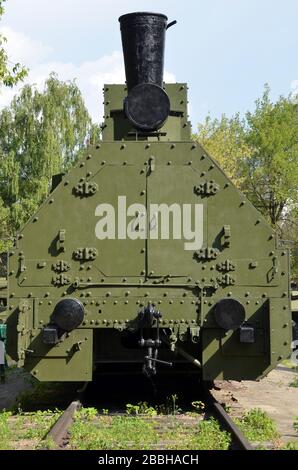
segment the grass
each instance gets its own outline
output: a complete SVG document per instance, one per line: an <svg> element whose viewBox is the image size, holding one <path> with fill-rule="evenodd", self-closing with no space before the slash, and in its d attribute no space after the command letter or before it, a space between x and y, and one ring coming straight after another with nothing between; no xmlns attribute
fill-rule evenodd
<svg viewBox="0 0 298 470"><path fill-rule="evenodd" d="M298 377L297 377L288 385L291 387L293 387L298 388Z"/></svg>
<svg viewBox="0 0 298 470"><path fill-rule="evenodd" d="M235 419L235 421L246 437L249 441L254 442L262 443L274 440L279 438L279 435L277 431L276 425L272 419L263 411L257 408L246 412L241 419Z"/></svg>
<svg viewBox="0 0 298 470"><path fill-rule="evenodd" d="M219 424L214 419L204 420L202 416L194 413L188 416L189 424L183 423L175 407L171 415L160 415L157 410L146 403L140 403L136 405L127 404L127 414L120 416L107 415L107 409L104 414L99 416L96 409L90 408L81 409L76 413L74 422L71 428L70 448L81 450L152 450L157 449L198 450L211 449L224 450L229 448L231 440L229 434L221 430Z"/></svg>
<svg viewBox="0 0 298 470"><path fill-rule="evenodd" d="M0 450L7 450L10 448L10 444L11 432L9 428L8 421L8 419L11 414L10 412L0 412Z"/></svg>

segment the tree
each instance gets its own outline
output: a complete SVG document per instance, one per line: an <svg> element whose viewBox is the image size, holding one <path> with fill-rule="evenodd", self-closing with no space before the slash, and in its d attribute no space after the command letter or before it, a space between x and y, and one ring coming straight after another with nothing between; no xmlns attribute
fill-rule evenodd
<svg viewBox="0 0 298 470"><path fill-rule="evenodd" d="M277 227L282 220L289 207L298 203L298 119L297 106L288 98L280 97L276 103L271 102L269 96L269 87L266 85L263 97L256 102L256 108L253 113L249 112L246 115L247 124L246 141L251 149L251 156L246 159L242 168L244 179L243 189L252 201L269 220L273 227Z"/></svg>
<svg viewBox="0 0 298 470"><path fill-rule="evenodd" d="M240 188L242 179L240 162L246 157L250 155L250 149L245 140L245 129L244 124L237 113L237 115L229 119L223 114L220 119L211 119L210 115L208 115L204 122L198 126L198 134L193 136L206 150L212 157L216 159L221 167L239 188Z"/></svg>
<svg viewBox="0 0 298 470"><path fill-rule="evenodd" d="M0 33L0 87L4 85L4 86L11 87L20 81L24 79L27 74L27 69L23 67L18 63L10 65L10 61L6 52L4 46L7 41L6 37ZM0 0L0 20L4 13L4 4L7 0Z"/></svg>
<svg viewBox="0 0 298 470"><path fill-rule="evenodd" d="M55 74L51 74L46 83L43 91L39 91L33 86L25 85L19 95L14 98L10 106L0 112L0 217L4 218L2 228L5 232L7 237L12 237L23 224L37 209L40 204L48 194L53 175L67 171L80 157L85 150L88 139L99 137L99 127L92 124L90 117L84 103L80 92L75 82L60 82ZM5 242L1 248L8 247Z"/></svg>

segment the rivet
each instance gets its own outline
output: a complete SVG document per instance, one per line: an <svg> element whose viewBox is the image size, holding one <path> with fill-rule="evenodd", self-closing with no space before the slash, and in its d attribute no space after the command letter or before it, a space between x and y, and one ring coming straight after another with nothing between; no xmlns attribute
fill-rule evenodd
<svg viewBox="0 0 298 470"><path fill-rule="evenodd" d="M116 299L114 302L114 305L117 305L118 303L118 301Z"/></svg>
<svg viewBox="0 0 298 470"><path fill-rule="evenodd" d="M106 164L106 161L102 161L101 164L104 165Z"/></svg>
<svg viewBox="0 0 298 470"><path fill-rule="evenodd" d="M160 300L159 299L158 304L162 304L162 301Z"/></svg>
<svg viewBox="0 0 298 470"><path fill-rule="evenodd" d="M145 275L145 271L143 269L141 272L141 275Z"/></svg>
<svg viewBox="0 0 298 470"><path fill-rule="evenodd" d="M170 148L173 149L177 148L176 147L176 145L175 144L171 144Z"/></svg>
<svg viewBox="0 0 298 470"><path fill-rule="evenodd" d="M191 166L193 162L191 160L190 162L189 160L188 165Z"/></svg>
<svg viewBox="0 0 298 470"><path fill-rule="evenodd" d="M284 251L283 251L282 254L282 256L284 256L288 253Z"/></svg>
<svg viewBox="0 0 298 470"><path fill-rule="evenodd" d="M227 296L228 295L230 298L232 296L232 292L228 292Z"/></svg>
<svg viewBox="0 0 298 470"><path fill-rule="evenodd" d="M246 292L245 295L245 297L248 297L250 294L250 292Z"/></svg>
<svg viewBox="0 0 298 470"><path fill-rule="evenodd" d="M163 294L165 298L166 297L168 296L168 292L166 292Z"/></svg>
<svg viewBox="0 0 298 470"><path fill-rule="evenodd" d="M255 303L256 305L260 305L258 304L261 302L257 301Z"/></svg>
<svg viewBox="0 0 298 470"><path fill-rule="evenodd" d="M99 144L97 144L96 147L97 150L101 148L101 145Z"/></svg>
<svg viewBox="0 0 298 470"><path fill-rule="evenodd" d="M39 305L42 305L43 303L43 301L41 299L39 302Z"/></svg>
<svg viewBox="0 0 298 470"><path fill-rule="evenodd" d="M48 305L52 305L52 301L50 301L49 300Z"/></svg>
<svg viewBox="0 0 298 470"><path fill-rule="evenodd" d="M287 310L287 306L283 306L283 310Z"/></svg>
<svg viewBox="0 0 298 470"><path fill-rule="evenodd" d="M261 221L262 220L258 219L257 218L256 225L261 223Z"/></svg>
<svg viewBox="0 0 298 470"><path fill-rule="evenodd" d="M143 189L140 194L141 195L145 195L146 193L145 189L144 191Z"/></svg>
<svg viewBox="0 0 298 470"><path fill-rule="evenodd" d="M263 293L262 296L264 298L268 297L267 296L267 293Z"/></svg>
<svg viewBox="0 0 298 470"><path fill-rule="evenodd" d="M127 282L127 278L123 278L122 281L123 282Z"/></svg>
<svg viewBox="0 0 298 470"><path fill-rule="evenodd" d="M283 292L282 296L285 297L287 296L287 292Z"/></svg>
<svg viewBox="0 0 298 470"><path fill-rule="evenodd" d="M107 292L106 295L106 297L110 297L111 296L111 292Z"/></svg>
<svg viewBox="0 0 298 470"><path fill-rule="evenodd" d="M193 150L197 148L196 144L192 144L191 149Z"/></svg>
<svg viewBox="0 0 298 470"><path fill-rule="evenodd" d="M122 149L120 150L124 150L126 148L126 144L122 144L120 148Z"/></svg>
<svg viewBox="0 0 298 470"><path fill-rule="evenodd" d="M106 300L103 300L103 304L105 305L106 304Z"/></svg>
<svg viewBox="0 0 298 470"><path fill-rule="evenodd" d="M248 301L247 299L246 304L249 305L250 303L249 299Z"/></svg>
<svg viewBox="0 0 298 470"><path fill-rule="evenodd" d="M136 304L139 305L140 303L139 299L138 301L137 299Z"/></svg>
<svg viewBox="0 0 298 470"><path fill-rule="evenodd" d="M129 296L131 292L129 291L128 291L124 294L127 296Z"/></svg>
<svg viewBox="0 0 298 470"><path fill-rule="evenodd" d="M145 149L149 149L151 146L148 142L145 146Z"/></svg>
<svg viewBox="0 0 298 470"><path fill-rule="evenodd" d="M81 162L79 166L81 167L84 167L85 165L85 163L83 162L82 163Z"/></svg>
<svg viewBox="0 0 298 470"><path fill-rule="evenodd" d="M184 304L184 301L182 300L181 299L180 304Z"/></svg>
<svg viewBox="0 0 298 470"><path fill-rule="evenodd" d="M36 217L38 216L34 217L33 222L37 222L38 221L38 217Z"/></svg>
<svg viewBox="0 0 298 470"><path fill-rule="evenodd" d="M49 202L50 204L54 203L54 199L50 199Z"/></svg>
<svg viewBox="0 0 298 470"><path fill-rule="evenodd" d="M283 276L286 274L285 271L282 271L281 274Z"/></svg>
<svg viewBox="0 0 298 470"><path fill-rule="evenodd" d="M170 299L169 304L173 304L173 301L171 300Z"/></svg>
<svg viewBox="0 0 298 470"><path fill-rule="evenodd" d="M95 322L96 321L92 320L91 319L90 324L94 324Z"/></svg>
<svg viewBox="0 0 298 470"><path fill-rule="evenodd" d="M169 166L173 163L171 161L168 161L167 165Z"/></svg>
<svg viewBox="0 0 298 470"><path fill-rule="evenodd" d="M207 173L203 171L201 174L201 177L204 177L206 174Z"/></svg>
<svg viewBox="0 0 298 470"><path fill-rule="evenodd" d="M125 302L126 305L129 303L127 299Z"/></svg>
<svg viewBox="0 0 298 470"><path fill-rule="evenodd" d="M212 164L211 166L210 164L209 170L215 169L213 168L216 167Z"/></svg>

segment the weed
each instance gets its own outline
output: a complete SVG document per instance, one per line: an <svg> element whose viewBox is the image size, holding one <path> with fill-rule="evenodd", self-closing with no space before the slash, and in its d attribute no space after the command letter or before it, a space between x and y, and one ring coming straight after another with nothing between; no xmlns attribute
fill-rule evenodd
<svg viewBox="0 0 298 470"><path fill-rule="evenodd" d="M9 443L11 435L11 433L8 424L8 417L12 416L10 412L1 412L0 415L0 450L8 450L10 447Z"/></svg>
<svg viewBox="0 0 298 470"><path fill-rule="evenodd" d="M203 413L203 412L205 408L205 404L201 401L193 401L191 404L193 408L194 408L197 413Z"/></svg>
<svg viewBox="0 0 298 470"><path fill-rule="evenodd" d="M293 387L298 388L298 377L297 377L288 385L291 387Z"/></svg>
<svg viewBox="0 0 298 470"><path fill-rule="evenodd" d="M295 419L295 422L294 420L293 426L297 433L298 433L298 415Z"/></svg>
<svg viewBox="0 0 298 470"><path fill-rule="evenodd" d="M77 416L78 419L82 419L88 421L92 421L98 416L98 412L96 408L90 407L88 408L81 408L80 410L76 411L75 416Z"/></svg>
<svg viewBox="0 0 298 470"><path fill-rule="evenodd" d="M274 421L263 411L257 408L249 411L245 413L241 419L235 419L236 423L245 435L249 441L256 442L263 442L270 441L279 437Z"/></svg>
<svg viewBox="0 0 298 470"><path fill-rule="evenodd" d="M149 406L147 402L140 402L136 405L128 404L126 406L126 410L127 414L132 415L139 415L155 416L159 413L157 411L154 407L150 406Z"/></svg>
<svg viewBox="0 0 298 470"><path fill-rule="evenodd" d="M298 448L298 442L291 441L287 443L283 448L283 450L293 450L291 451L296 450L297 452Z"/></svg>
<svg viewBox="0 0 298 470"><path fill-rule="evenodd" d="M76 419L71 428L71 437L70 444L72 448L83 450L118 450L131 449L146 450L151 448L152 444L157 443L157 434L152 424L138 417L126 416L128 417L109 417L107 421L102 418L96 423L88 422Z"/></svg>
<svg viewBox="0 0 298 470"><path fill-rule="evenodd" d="M179 425L163 437L170 441L166 449L177 450L226 450L229 448L231 441L230 435L226 432L221 430L219 423L213 418L209 420L203 420L198 424L186 430L183 425Z"/></svg>

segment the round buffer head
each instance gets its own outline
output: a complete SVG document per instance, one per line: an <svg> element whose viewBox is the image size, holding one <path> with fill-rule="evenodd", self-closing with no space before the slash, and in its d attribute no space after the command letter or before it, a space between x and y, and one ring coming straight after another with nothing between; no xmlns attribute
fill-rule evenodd
<svg viewBox="0 0 298 470"><path fill-rule="evenodd" d="M139 130L145 132L151 132L160 129L168 118L170 111L170 101L168 95L160 86L150 83L136 85L129 93L124 104L125 114L134 127Z"/></svg>

